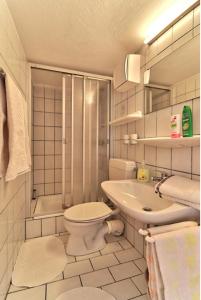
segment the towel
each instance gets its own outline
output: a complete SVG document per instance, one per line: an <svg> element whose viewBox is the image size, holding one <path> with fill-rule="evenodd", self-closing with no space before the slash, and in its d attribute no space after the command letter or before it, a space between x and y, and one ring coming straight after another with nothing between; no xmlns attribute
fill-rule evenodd
<svg viewBox="0 0 201 300"><path fill-rule="evenodd" d="M146 258L149 274L148 288L151 299L152 300L163 300L164 298L164 288L160 270L159 266L156 252L155 245L154 243L148 243L146 249Z"/></svg>
<svg viewBox="0 0 201 300"><path fill-rule="evenodd" d="M157 183L155 187L155 191L160 193L162 197L166 197L168 199L172 201L181 203L192 207L198 209L200 208L200 185L199 181L192 180L184 177L178 176L175 175L168 178L167 177L165 181Z"/></svg>
<svg viewBox="0 0 201 300"><path fill-rule="evenodd" d="M192 227L186 228L175 231L165 233L157 235L153 237L155 241L155 246L162 280L164 287L164 299L167 300L180 300L178 299L187 300L196 300L200 299L199 282L200 282L199 273L199 237L200 229L197 225Z"/></svg>
<svg viewBox="0 0 201 300"><path fill-rule="evenodd" d="M7 122L9 137L8 142L9 160L7 169L6 174L6 182L14 179L19 175L23 174L31 170L31 159L29 142L28 131L28 126L26 116L26 101L23 95L19 89L10 76L6 73L6 80L5 78L6 86L6 90L7 112Z"/></svg>
<svg viewBox="0 0 201 300"><path fill-rule="evenodd" d="M182 222L180 223L155 227L149 229L149 234L152 237L146 237L147 242L146 256L149 273L149 280L148 284L149 288L149 292L152 300L177 300L181 299L184 300L199 299L199 228L196 222Z"/></svg>
<svg viewBox="0 0 201 300"><path fill-rule="evenodd" d="M0 178L5 176L8 163L8 132L6 119L7 113L6 101L5 86L5 81L3 77L0 77Z"/></svg>

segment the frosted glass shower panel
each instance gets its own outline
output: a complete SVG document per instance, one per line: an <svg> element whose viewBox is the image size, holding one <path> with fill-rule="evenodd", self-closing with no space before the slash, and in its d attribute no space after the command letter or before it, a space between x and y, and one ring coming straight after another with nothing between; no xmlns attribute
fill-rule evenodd
<svg viewBox="0 0 201 300"><path fill-rule="evenodd" d="M73 203L75 205L83 202L83 114L84 92L84 81L83 77L73 76L72 79L72 127L73 125L72 132L72 142L71 149L72 153L71 160L72 165L71 172L72 172L71 177L72 183L71 183Z"/></svg>

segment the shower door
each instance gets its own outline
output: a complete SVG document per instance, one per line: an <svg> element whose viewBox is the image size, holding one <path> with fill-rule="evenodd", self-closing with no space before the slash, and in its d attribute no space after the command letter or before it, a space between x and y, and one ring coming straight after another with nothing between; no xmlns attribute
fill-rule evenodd
<svg viewBox="0 0 201 300"><path fill-rule="evenodd" d="M100 200L101 194L100 183L108 178L108 165L109 145L108 141L109 135L109 130L108 126L109 114L110 82L76 75L66 75L63 80L63 86L65 86L63 98L63 166L63 193L65 205L68 206L87 202Z"/></svg>

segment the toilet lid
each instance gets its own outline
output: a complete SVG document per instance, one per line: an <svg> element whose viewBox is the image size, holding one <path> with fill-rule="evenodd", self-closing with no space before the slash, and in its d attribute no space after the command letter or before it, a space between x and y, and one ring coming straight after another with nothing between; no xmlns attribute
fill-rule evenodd
<svg viewBox="0 0 201 300"><path fill-rule="evenodd" d="M77 222L81 222L88 221L105 217L109 216L112 212L112 211L105 203L101 202L88 202L90 203L85 203L76 205L64 211L64 217L68 220Z"/></svg>
<svg viewBox="0 0 201 300"><path fill-rule="evenodd" d="M115 298L113 296L98 288L88 287L80 287L68 291L60 295L55 299L58 300L115 300Z"/></svg>

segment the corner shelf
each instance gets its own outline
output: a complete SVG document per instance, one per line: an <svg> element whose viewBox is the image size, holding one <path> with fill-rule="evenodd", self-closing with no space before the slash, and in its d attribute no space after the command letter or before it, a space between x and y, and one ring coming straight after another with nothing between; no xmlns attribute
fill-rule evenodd
<svg viewBox="0 0 201 300"><path fill-rule="evenodd" d="M109 125L113 126L117 126L133 122L139 120L143 118L143 115L141 111L136 111L135 113L129 114L125 116L114 120L109 122Z"/></svg>
<svg viewBox="0 0 201 300"><path fill-rule="evenodd" d="M190 147L199 146L200 144L200 135L195 135L192 137L188 137L182 138L184 137L178 138L162 137L146 138L140 139L136 139L137 143L141 143L147 145L153 146L157 146L163 148L171 148Z"/></svg>

